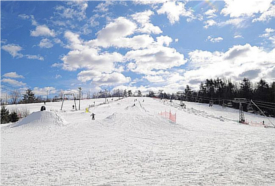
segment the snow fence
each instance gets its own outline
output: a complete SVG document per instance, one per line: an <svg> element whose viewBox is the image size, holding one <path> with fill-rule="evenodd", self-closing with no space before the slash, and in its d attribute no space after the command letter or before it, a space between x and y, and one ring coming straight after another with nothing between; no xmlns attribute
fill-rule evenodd
<svg viewBox="0 0 275 186"><path fill-rule="evenodd" d="M164 112L160 112L159 115L160 115L165 118L166 118L175 123L176 123L176 113L174 114L171 113L171 111L167 112L166 111Z"/></svg>

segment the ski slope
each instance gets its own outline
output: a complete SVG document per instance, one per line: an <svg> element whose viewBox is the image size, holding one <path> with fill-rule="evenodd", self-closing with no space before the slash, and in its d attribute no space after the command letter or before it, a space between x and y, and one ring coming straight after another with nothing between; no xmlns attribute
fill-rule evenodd
<svg viewBox="0 0 275 186"><path fill-rule="evenodd" d="M239 111L228 108L224 108L215 105L210 108L207 104L193 103L186 102L187 109L177 108L177 100L172 103L150 98L126 98L118 101L109 100L109 104L100 105L105 99L87 100L81 100L81 110L77 111L72 110L73 101L64 101L64 110L60 111L61 103L46 103L46 111L38 112L43 104L13 105L7 107L11 109L27 108L32 112L28 117L13 124L1 125L1 183L6 186L11 185L114 185L255 185L275 185L275 128L265 128L261 125L250 126L237 123ZM246 121L264 122L271 126L270 121L275 123L275 118L268 120L264 117L245 113ZM164 111L168 111L177 115L177 122L173 123L158 114ZM90 113L85 112L85 108L95 103L96 107L90 108ZM91 112L95 114L95 120L91 120Z"/></svg>

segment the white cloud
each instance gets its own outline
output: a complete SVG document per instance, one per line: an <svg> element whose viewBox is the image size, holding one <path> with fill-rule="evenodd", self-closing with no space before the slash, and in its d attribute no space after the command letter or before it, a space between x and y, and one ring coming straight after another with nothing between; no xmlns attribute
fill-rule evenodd
<svg viewBox="0 0 275 186"><path fill-rule="evenodd" d="M232 25L236 27L237 28L242 28L247 26L246 23L247 20L243 18L233 18L235 19L230 19L225 21L219 22L217 22L212 19L208 20L203 23L205 24L204 28L206 28L206 29L210 27L215 25L221 27L229 25Z"/></svg>
<svg viewBox="0 0 275 186"><path fill-rule="evenodd" d="M30 15L31 21L32 21L32 25L37 26L38 26L38 24L33 15Z"/></svg>
<svg viewBox="0 0 275 186"><path fill-rule="evenodd" d="M167 2L167 0L132 0L137 4L158 4Z"/></svg>
<svg viewBox="0 0 275 186"><path fill-rule="evenodd" d="M260 35L260 37L267 38L275 47L275 29L270 28L266 28L264 34Z"/></svg>
<svg viewBox="0 0 275 186"><path fill-rule="evenodd" d="M176 37L175 42L178 42L180 40L177 38Z"/></svg>
<svg viewBox="0 0 275 186"><path fill-rule="evenodd" d="M47 96L49 94L54 94L58 91L53 87L43 87L45 88L34 87L33 92L35 95L43 96Z"/></svg>
<svg viewBox="0 0 275 186"><path fill-rule="evenodd" d="M177 52L175 49L167 47L161 46L152 46L145 49L139 50L130 51L126 53L125 58L127 61L131 61L135 62L135 65L131 65L131 67L136 67L131 69L132 71L144 74L151 74L151 70L156 69L154 70L167 69L174 67L180 66L186 63L186 60L185 60L183 55Z"/></svg>
<svg viewBox="0 0 275 186"><path fill-rule="evenodd" d="M215 9L210 9L204 13L207 17L209 19L216 17L218 15L214 14L218 11Z"/></svg>
<svg viewBox="0 0 275 186"><path fill-rule="evenodd" d="M126 77L122 74L117 72L109 73L102 73L98 71L92 70L89 70L85 71L81 71L78 75L78 80L82 81L83 82L92 81L91 83L97 86L111 85L115 85L122 84L130 82L131 78L130 77Z"/></svg>
<svg viewBox="0 0 275 186"><path fill-rule="evenodd" d="M159 14L167 14L167 18L168 18L171 24L175 24L174 23L179 21L181 15L182 16L192 19L194 19L195 18L192 11L190 10L186 10L185 8L185 4L180 2L174 1L171 2L167 2L163 4L161 8L156 12Z"/></svg>
<svg viewBox="0 0 275 186"><path fill-rule="evenodd" d="M41 40L39 44L39 47L44 48L49 48L53 47L53 45L49 39L45 38Z"/></svg>
<svg viewBox="0 0 275 186"><path fill-rule="evenodd" d="M145 76L143 77L149 81L149 82L156 83L164 82L165 81L162 76L152 75L154 76L150 75Z"/></svg>
<svg viewBox="0 0 275 186"><path fill-rule="evenodd" d="M109 6L113 4L114 3L110 1L106 1L106 2L98 4L95 9L94 12L108 12L109 8Z"/></svg>
<svg viewBox="0 0 275 186"><path fill-rule="evenodd" d="M239 38L243 38L243 36L239 34L238 34L234 36L235 39Z"/></svg>
<svg viewBox="0 0 275 186"><path fill-rule="evenodd" d="M79 20L82 20L86 18L86 10L88 7L88 3L84 1L71 1L66 4L70 7L58 6L54 9L58 11L57 12L61 17L69 19L73 19L75 18Z"/></svg>
<svg viewBox="0 0 275 186"><path fill-rule="evenodd" d="M132 15L133 19L137 21L141 26L141 28L139 28L138 27L137 32L146 33L151 33L158 34L162 33L161 29L157 26L155 26L151 23L150 22L150 16L154 15L154 12L150 11L152 10L147 10L147 11L136 13Z"/></svg>
<svg viewBox="0 0 275 186"><path fill-rule="evenodd" d="M24 55L18 52L22 50L22 49L19 45L13 44L9 44L7 45L2 46L2 49L8 52L14 57L22 58L23 57L27 57L29 59L33 59L44 60L44 58L38 55Z"/></svg>
<svg viewBox="0 0 275 186"><path fill-rule="evenodd" d="M273 37L269 37L269 39L275 47L275 36L271 36Z"/></svg>
<svg viewBox="0 0 275 186"><path fill-rule="evenodd" d="M24 55L29 59L35 59L43 61L44 59L42 56L38 55Z"/></svg>
<svg viewBox="0 0 275 186"><path fill-rule="evenodd" d="M97 33L97 38L93 40L88 41L87 44L92 47L102 47L106 48L110 47L129 48L137 49L142 48L144 48L148 46L154 42L154 40L151 36L147 35L137 35L132 37L128 37L135 33L136 29L137 29L137 25L129 20L123 17L119 17L112 22L106 25L106 27L101 30Z"/></svg>
<svg viewBox="0 0 275 186"><path fill-rule="evenodd" d="M64 62L63 67L63 69L72 71L73 70L82 69L82 68L86 69L90 69L97 70L101 72L105 72L109 73L113 71L115 67L114 66L114 62L119 62L123 60L123 56L117 52L111 53L106 52L100 53L95 49L93 48L84 48L86 49L78 50L73 50L63 57L62 60Z"/></svg>
<svg viewBox="0 0 275 186"><path fill-rule="evenodd" d="M115 72L114 73L108 74L102 74L101 77L98 77L93 79L93 84L94 82L100 85L101 86L106 85L104 86L109 85L114 85L127 83L131 81L131 78L129 77L125 77L123 74Z"/></svg>
<svg viewBox="0 0 275 186"><path fill-rule="evenodd" d="M68 40L69 46L68 44L67 48L78 50L81 50L85 48L83 44L83 40L79 38L79 34L74 33L70 31L66 31L64 35L64 37Z"/></svg>
<svg viewBox="0 0 275 186"><path fill-rule="evenodd" d="M230 19L226 21L222 22L220 22L216 25L223 27L223 26L232 25L238 28L242 28L248 26L244 23L246 23L246 19L242 18L233 18L235 19Z"/></svg>
<svg viewBox="0 0 275 186"><path fill-rule="evenodd" d="M168 36L160 36L156 38L157 40L157 44L162 45L160 46L164 45L169 46L172 41L173 41L172 38L171 38Z"/></svg>
<svg viewBox="0 0 275 186"><path fill-rule="evenodd" d="M92 27L94 27L99 25L99 22L95 20L99 17L101 17L97 14L94 14L91 18L90 16L89 22Z"/></svg>
<svg viewBox="0 0 275 186"><path fill-rule="evenodd" d="M2 46L2 49L9 53L14 57L18 57L20 58L24 56L20 53L18 52L22 50L22 47L18 46L20 45L13 44L10 44Z"/></svg>
<svg viewBox="0 0 275 186"><path fill-rule="evenodd" d="M275 48L271 51L266 51L262 48L247 44L245 45L236 45L231 48L226 52L213 52L197 50L189 53L190 62L188 65L191 69L184 74L184 78L187 83L194 84L198 85L198 81L199 82L205 81L205 79L220 77L221 78L226 78L230 77L234 81L242 80L245 77L255 82L263 78L267 80L267 81L271 81L273 78L267 75L269 71L275 67Z"/></svg>
<svg viewBox="0 0 275 186"><path fill-rule="evenodd" d="M20 87L21 86L25 86L26 84L22 82L12 79L6 78L2 79L2 82L7 83L13 86Z"/></svg>
<svg viewBox="0 0 275 186"><path fill-rule="evenodd" d="M3 75L4 77L13 78L25 78L21 75L19 75L15 72L9 72L11 73L7 73Z"/></svg>
<svg viewBox="0 0 275 186"><path fill-rule="evenodd" d="M94 70L87 70L85 71L81 71L78 75L78 80L83 81L81 82L86 82L91 80L97 77L99 77L103 74L101 72Z"/></svg>
<svg viewBox="0 0 275 186"><path fill-rule="evenodd" d="M58 75L55 76L55 80L56 79L62 78L62 76L58 74Z"/></svg>
<svg viewBox="0 0 275 186"><path fill-rule="evenodd" d="M208 36L207 40L208 40L213 43L221 42L223 39L222 37L212 38L214 37Z"/></svg>
<svg viewBox="0 0 275 186"><path fill-rule="evenodd" d="M265 37L266 38L270 37L271 33L275 32L275 29L270 28L266 28L264 32L265 33L259 36L261 37Z"/></svg>
<svg viewBox="0 0 275 186"><path fill-rule="evenodd" d="M18 17L20 17L22 19L29 19L31 17L29 15L23 14L19 14Z"/></svg>
<svg viewBox="0 0 275 186"><path fill-rule="evenodd" d="M267 11L271 5L272 0L230 0L225 0L225 7L221 10L221 14L224 14L225 16L230 15L230 17L231 17L252 16L257 13L263 13Z"/></svg>
<svg viewBox="0 0 275 186"><path fill-rule="evenodd" d="M275 17L275 5L273 5L266 11L262 13L260 17L252 20L252 22L263 21L263 22L265 21L269 21L270 19Z"/></svg>
<svg viewBox="0 0 275 186"><path fill-rule="evenodd" d="M31 36L37 37L40 36L49 36L54 37L55 35L55 34L54 30L50 30L46 25L41 25L37 26L35 30L31 31Z"/></svg>
<svg viewBox="0 0 275 186"><path fill-rule="evenodd" d="M206 29L212 26L217 25L217 22L212 19L208 20L203 23L205 24L204 28L206 28Z"/></svg>

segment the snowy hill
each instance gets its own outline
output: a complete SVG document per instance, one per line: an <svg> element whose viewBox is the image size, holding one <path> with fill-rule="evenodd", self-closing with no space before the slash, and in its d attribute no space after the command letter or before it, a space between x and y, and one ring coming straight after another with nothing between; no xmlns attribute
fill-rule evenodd
<svg viewBox="0 0 275 186"><path fill-rule="evenodd" d="M59 126L66 125L67 122L55 112L45 111L39 111L31 113L28 117L24 118L13 125L10 126L14 127L25 126L40 127L38 126L44 127L42 126L47 127L50 125L55 125Z"/></svg>
<svg viewBox="0 0 275 186"><path fill-rule="evenodd" d="M1 130L2 149L1 156L1 181L3 185L274 185L275 181L275 152L275 128L265 128L261 125L243 125L238 123L238 111L233 109L220 107L215 105L210 108L206 104L192 103L186 102L187 109L178 108L178 101L164 103L160 100L148 98L127 98L119 101L111 101L107 104L102 104L105 99L86 100L81 101L81 110L72 110L72 101L65 101L64 109L60 111L61 103L46 103L47 111L37 112L43 104L16 105L8 106L9 110L15 107L27 107L33 112L30 116L20 121L16 124L2 125ZM264 121L268 125L275 122L274 118L270 118L244 113L247 121L258 123ZM177 115L176 124L158 114L167 111ZM89 108L90 113L85 113L85 108L95 103L96 107ZM95 113L95 120L91 120L91 113Z"/></svg>

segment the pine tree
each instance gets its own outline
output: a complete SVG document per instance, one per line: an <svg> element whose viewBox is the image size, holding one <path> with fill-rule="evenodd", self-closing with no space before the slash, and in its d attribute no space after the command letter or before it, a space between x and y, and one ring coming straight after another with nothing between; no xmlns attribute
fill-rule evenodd
<svg viewBox="0 0 275 186"><path fill-rule="evenodd" d="M19 118L16 112L13 111L9 116L10 123L11 122L16 122L20 119Z"/></svg>
<svg viewBox="0 0 275 186"><path fill-rule="evenodd" d="M244 78L242 82L241 84L240 82L240 96L244 98L251 99L252 97L252 86L250 81L248 80L250 79Z"/></svg>
<svg viewBox="0 0 275 186"><path fill-rule="evenodd" d="M186 100L189 101L191 100L191 90L189 86L190 85L187 85L185 91Z"/></svg>
<svg viewBox="0 0 275 186"><path fill-rule="evenodd" d="M269 86L265 80L261 79L257 84L257 89L255 90L255 94L254 96L256 100L270 101L269 100L270 97Z"/></svg>
<svg viewBox="0 0 275 186"><path fill-rule="evenodd" d="M149 95L147 96L151 97L155 97L155 93L153 91L149 91Z"/></svg>
<svg viewBox="0 0 275 186"><path fill-rule="evenodd" d="M142 94L140 90L138 90L138 97L142 97Z"/></svg>
<svg viewBox="0 0 275 186"><path fill-rule="evenodd" d="M125 89L123 94L125 98L126 96L127 98L127 90Z"/></svg>
<svg viewBox="0 0 275 186"><path fill-rule="evenodd" d="M132 91L130 90L128 90L128 96L131 97L132 95Z"/></svg>
<svg viewBox="0 0 275 186"><path fill-rule="evenodd" d="M35 101L35 96L31 89L27 89L25 94L23 96L23 101L22 99L23 103L34 103Z"/></svg>
<svg viewBox="0 0 275 186"><path fill-rule="evenodd" d="M10 118L9 117L9 110L4 107L6 106L2 106L1 109L1 124L8 123Z"/></svg>

